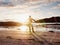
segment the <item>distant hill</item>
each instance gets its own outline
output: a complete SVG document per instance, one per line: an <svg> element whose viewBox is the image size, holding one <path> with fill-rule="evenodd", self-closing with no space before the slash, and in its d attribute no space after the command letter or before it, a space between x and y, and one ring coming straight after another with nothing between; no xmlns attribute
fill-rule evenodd
<svg viewBox="0 0 60 45"><path fill-rule="evenodd" d="M0 22L0 26L7 27L17 26L21 26L23 24L19 22L10 21L6 21L8 22Z"/></svg>
<svg viewBox="0 0 60 45"><path fill-rule="evenodd" d="M44 23L44 22L48 23L52 22L50 23L56 22L60 22L60 17L49 17L51 18L40 19L35 22L38 23Z"/></svg>

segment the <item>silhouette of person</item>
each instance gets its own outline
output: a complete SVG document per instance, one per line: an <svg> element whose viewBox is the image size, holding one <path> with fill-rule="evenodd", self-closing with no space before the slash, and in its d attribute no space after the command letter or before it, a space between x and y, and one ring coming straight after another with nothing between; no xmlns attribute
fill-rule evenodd
<svg viewBox="0 0 60 45"><path fill-rule="evenodd" d="M31 16L29 16L28 21L29 32L34 32L34 28L33 27L32 22L35 21L32 17L31 19Z"/></svg>

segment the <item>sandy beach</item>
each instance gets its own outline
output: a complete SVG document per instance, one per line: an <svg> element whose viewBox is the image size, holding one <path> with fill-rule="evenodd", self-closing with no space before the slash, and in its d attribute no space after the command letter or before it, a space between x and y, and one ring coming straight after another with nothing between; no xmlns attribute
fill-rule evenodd
<svg viewBox="0 0 60 45"><path fill-rule="evenodd" d="M36 40L36 38L28 32L20 32L20 30L3 30L3 31L2 30L0 31L0 45L48 45L47 43L49 42L49 43L51 43L52 45L59 45L60 44L60 32L35 32L39 38L41 39L41 36L43 39L46 40L47 42L45 43L41 41L38 40ZM49 44L49 45L51 45Z"/></svg>

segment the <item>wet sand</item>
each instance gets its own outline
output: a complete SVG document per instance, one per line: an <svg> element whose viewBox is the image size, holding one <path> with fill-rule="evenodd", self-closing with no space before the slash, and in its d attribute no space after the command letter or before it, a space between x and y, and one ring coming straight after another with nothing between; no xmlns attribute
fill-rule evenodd
<svg viewBox="0 0 60 45"><path fill-rule="evenodd" d="M1 29L0 34L0 45L47 45L47 42L45 43L41 41L35 40L37 38L35 38L28 32L22 32L18 30L4 30L2 31ZM41 37L48 41L50 43L52 43L52 45L60 45L60 32L55 32L57 33L53 32L54 33L50 32L35 32L38 36L39 37ZM40 38L40 39L41 39L42 38Z"/></svg>
<svg viewBox="0 0 60 45"><path fill-rule="evenodd" d="M60 32L35 32L38 36L43 38L48 41L48 42L53 44L54 45L60 45Z"/></svg>
<svg viewBox="0 0 60 45"><path fill-rule="evenodd" d="M36 40L35 39L29 32L22 32L18 30L11 30L7 31L9 30L3 30L5 31L0 31L0 45L40 45L42 43L40 43Z"/></svg>

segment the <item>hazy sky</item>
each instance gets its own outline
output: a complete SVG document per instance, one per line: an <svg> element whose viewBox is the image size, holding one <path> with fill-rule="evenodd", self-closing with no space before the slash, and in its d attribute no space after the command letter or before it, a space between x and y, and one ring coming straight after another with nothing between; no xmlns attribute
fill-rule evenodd
<svg viewBox="0 0 60 45"><path fill-rule="evenodd" d="M38 19L50 17L55 16L60 16L60 0L0 0L0 19L18 19L16 18L21 19L19 18L23 19L27 17L29 16L27 15L31 15L34 19Z"/></svg>

